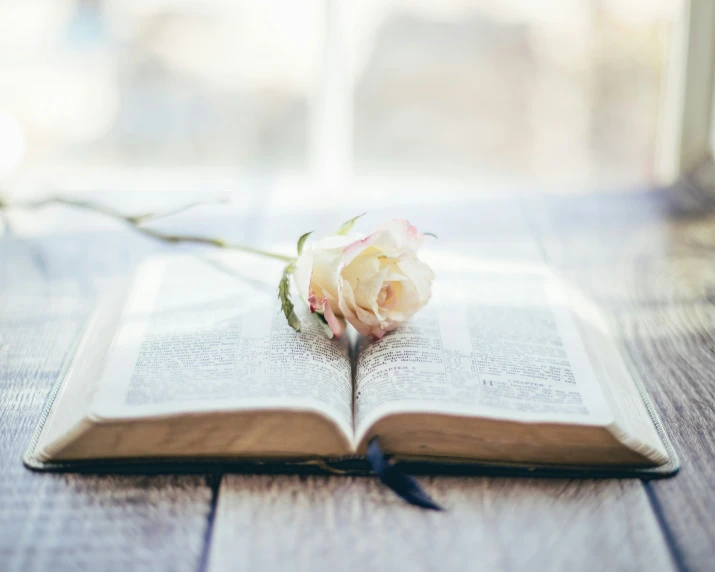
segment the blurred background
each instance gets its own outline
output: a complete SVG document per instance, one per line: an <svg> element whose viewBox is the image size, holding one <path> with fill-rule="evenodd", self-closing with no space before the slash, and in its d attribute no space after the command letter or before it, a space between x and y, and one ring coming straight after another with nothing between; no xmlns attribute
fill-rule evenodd
<svg viewBox="0 0 715 572"><path fill-rule="evenodd" d="M321 182L338 203L349 181L454 181L451 192L470 194L508 188L563 193L584 193L595 189L619 192L652 184L656 178L655 156L669 48L679 0L365 0L239 1L195 0L0 0L0 187L16 190L63 186L180 190L216 177L231 180L263 173L287 180ZM313 199L311 183L292 187L292 195ZM396 195L414 193L414 185L402 184L390 188Z"/></svg>

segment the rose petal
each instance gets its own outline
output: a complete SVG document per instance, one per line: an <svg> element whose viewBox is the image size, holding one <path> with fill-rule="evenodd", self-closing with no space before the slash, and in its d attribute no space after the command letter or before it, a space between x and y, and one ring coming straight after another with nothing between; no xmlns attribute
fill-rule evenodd
<svg viewBox="0 0 715 572"><path fill-rule="evenodd" d="M301 255L296 262L295 268L293 274L293 278L297 289L302 299L309 305L310 288L312 275L313 261L313 252L312 247L306 247Z"/></svg>
<svg viewBox="0 0 715 572"><path fill-rule="evenodd" d="M384 328L376 327L378 328L372 328L370 331L370 335L374 338L372 339L378 340L382 338L389 330L383 329Z"/></svg>
<svg viewBox="0 0 715 572"><path fill-rule="evenodd" d="M389 256L396 257L403 255L415 256L423 241L423 235L412 225L406 220L402 219L393 219L386 223L374 233L378 235L371 245L380 250Z"/></svg>
<svg viewBox="0 0 715 572"><path fill-rule="evenodd" d="M336 317L326 297L322 301L324 308L324 316L333 334L336 338L340 338L343 334L345 330L345 322Z"/></svg>
<svg viewBox="0 0 715 572"><path fill-rule="evenodd" d="M321 312L336 336L344 334L345 323L341 318L352 324L360 334L380 338L387 332L393 330L417 311L429 300L434 275L427 265L415 257L424 237L407 220L393 219L364 238L357 235L329 237L312 246L310 256L301 256L299 260L300 271L295 281L301 284L301 295L307 297L312 311ZM307 279L305 268L310 262L310 273Z"/></svg>
<svg viewBox="0 0 715 572"><path fill-rule="evenodd" d="M355 258L372 245L372 243L380 238L379 233L382 231L377 231L362 239L359 239L346 246L343 251L342 261L344 266L349 265Z"/></svg>
<svg viewBox="0 0 715 572"><path fill-rule="evenodd" d="M341 312L347 321L362 335L369 335L370 331L370 326L360 321L354 310L356 307L352 289L349 282L341 280L339 283L340 290L339 303L339 307Z"/></svg>
<svg viewBox="0 0 715 572"><path fill-rule="evenodd" d="M310 294L308 297L307 302L310 308L311 313L315 313L315 312L323 309L321 301L314 291L310 288Z"/></svg>

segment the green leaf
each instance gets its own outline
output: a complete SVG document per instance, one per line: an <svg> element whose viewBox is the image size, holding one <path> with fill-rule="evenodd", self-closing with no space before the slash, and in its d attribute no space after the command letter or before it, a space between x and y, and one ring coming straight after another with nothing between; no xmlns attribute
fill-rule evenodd
<svg viewBox="0 0 715 572"><path fill-rule="evenodd" d="M303 248L304 244L309 236L314 232L312 231L311 231L304 234L298 239L297 246L297 251L299 257L302 253Z"/></svg>
<svg viewBox="0 0 715 572"><path fill-rule="evenodd" d="M290 326L298 332L301 332L301 323L296 313L290 297L290 273L293 269L293 262L284 269L278 288L278 297L281 302L281 308Z"/></svg>
<svg viewBox="0 0 715 572"><path fill-rule="evenodd" d="M421 233L425 236L430 236L436 239L438 239L438 236L436 234L429 232L423 232L425 233Z"/></svg>
<svg viewBox="0 0 715 572"><path fill-rule="evenodd" d="M343 223L339 229L336 234L339 235L344 235L351 231L354 226L357 220L367 213L363 213Z"/></svg>
<svg viewBox="0 0 715 572"><path fill-rule="evenodd" d="M324 315L317 312L312 314L321 326L325 335L329 339L333 339L334 335L328 324L326 319Z"/></svg>

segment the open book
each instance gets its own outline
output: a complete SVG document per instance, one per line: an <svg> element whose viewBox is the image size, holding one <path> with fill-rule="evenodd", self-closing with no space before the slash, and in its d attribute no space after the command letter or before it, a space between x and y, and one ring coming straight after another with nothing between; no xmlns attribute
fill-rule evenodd
<svg viewBox="0 0 715 572"><path fill-rule="evenodd" d="M247 461L329 459L364 456L370 438L378 435L383 449L400 459L584 467L674 467L669 445L648 401L632 378L597 310L544 266L496 264L446 256L427 259L437 273L433 300L407 324L377 342L348 335L339 341L326 339L320 322L293 296L303 324L302 334L292 330L279 310L275 292L281 267L243 254L206 257L180 256L151 259L142 264L123 288L100 303L53 397L25 460L31 468L52 468L53 463L105 459L241 459Z"/></svg>

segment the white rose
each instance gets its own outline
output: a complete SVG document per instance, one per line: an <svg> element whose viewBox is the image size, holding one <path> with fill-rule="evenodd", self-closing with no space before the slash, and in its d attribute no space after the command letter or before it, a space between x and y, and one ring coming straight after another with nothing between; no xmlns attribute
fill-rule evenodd
<svg viewBox="0 0 715 572"><path fill-rule="evenodd" d="M307 246L296 262L294 279L300 294L313 312L322 313L335 337L340 337L344 333L346 319L362 334L379 339L387 332L396 328L423 307L430 298L434 274L428 265L418 259L417 252L424 237L408 221L393 219L366 237L354 234L327 237L313 246Z"/></svg>

